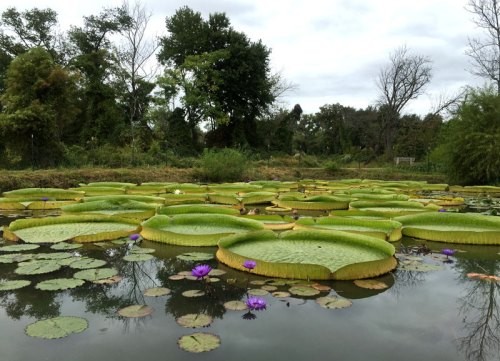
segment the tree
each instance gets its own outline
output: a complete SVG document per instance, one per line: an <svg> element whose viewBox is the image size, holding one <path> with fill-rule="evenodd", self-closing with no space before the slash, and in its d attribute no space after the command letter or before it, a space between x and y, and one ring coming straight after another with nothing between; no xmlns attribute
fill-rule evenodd
<svg viewBox="0 0 500 361"><path fill-rule="evenodd" d="M473 65L472 73L495 83L497 94L500 94L500 3L496 0L469 0L468 9L474 16L474 23L486 33L484 38L470 38L468 42L469 48L466 54L471 58Z"/></svg>
<svg viewBox="0 0 500 361"><path fill-rule="evenodd" d="M0 99L4 108L0 116L0 132L8 159L17 164L25 166L29 164L45 167L57 165L61 159L63 151L62 140L70 122L78 114L78 109L75 104L77 76L56 64L48 52L41 48L34 48L29 51L18 56L10 65L7 72L6 85L6 90Z"/></svg>
<svg viewBox="0 0 500 361"><path fill-rule="evenodd" d="M410 54L407 46L402 46L394 51L389 57L390 63L380 71L377 82L377 85L381 92L379 103L381 107L380 130L384 137L384 148L387 155L392 155L392 148L398 125L401 111L411 100L415 99L422 94L425 87L430 81L432 69L430 60L424 56Z"/></svg>

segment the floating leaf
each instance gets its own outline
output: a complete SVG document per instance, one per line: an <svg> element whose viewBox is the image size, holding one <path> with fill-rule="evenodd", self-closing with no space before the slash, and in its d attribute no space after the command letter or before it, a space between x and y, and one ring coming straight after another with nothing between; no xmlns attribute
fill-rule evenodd
<svg viewBox="0 0 500 361"><path fill-rule="evenodd" d="M425 272L436 271L443 270L443 266L439 265L434 265L425 263L415 262L411 262L413 263L404 264L400 264L398 268L398 269L406 271Z"/></svg>
<svg viewBox="0 0 500 361"><path fill-rule="evenodd" d="M80 317L66 316L60 316L54 318L38 321L27 326L25 331L28 336L49 339L53 339L65 337L71 334L83 332L84 330L88 328L88 321Z"/></svg>
<svg viewBox="0 0 500 361"><path fill-rule="evenodd" d="M239 311L247 310L248 308L245 302L238 300L233 300L235 301L230 301L226 302L223 304L224 308L228 310Z"/></svg>
<svg viewBox="0 0 500 361"><path fill-rule="evenodd" d="M262 280L253 280L249 282L251 285L255 285L259 286L267 284L266 283L266 281Z"/></svg>
<svg viewBox="0 0 500 361"><path fill-rule="evenodd" d="M33 254L23 254L18 253L14 254L8 254L0 255L0 264L3 263L8 264L6 263L24 262L32 259L36 256Z"/></svg>
<svg viewBox="0 0 500 361"><path fill-rule="evenodd" d="M61 278L57 279L53 279L40 282L34 287L41 290L51 291L75 288L84 284L85 282L84 280L72 278Z"/></svg>
<svg viewBox="0 0 500 361"><path fill-rule="evenodd" d="M291 293L282 291L276 291L271 293L272 296L278 298L283 298L290 297L291 295Z"/></svg>
<svg viewBox="0 0 500 361"><path fill-rule="evenodd" d="M69 264L70 267L74 269L84 269L97 268L102 266L106 264L107 262L103 260L96 259L87 257L83 257Z"/></svg>
<svg viewBox="0 0 500 361"><path fill-rule="evenodd" d="M172 275L167 278L170 280L175 280L173 281L181 280L185 279L185 276L183 275L176 274L178 275Z"/></svg>
<svg viewBox="0 0 500 361"><path fill-rule="evenodd" d="M321 307L329 309L336 309L347 308L351 306L353 302L349 300L344 298L333 296L326 296L324 297L320 297L315 300Z"/></svg>
<svg viewBox="0 0 500 361"><path fill-rule="evenodd" d="M186 314L176 319L176 322L180 325L187 328L197 328L206 327L210 325L213 321L213 319L211 316L204 314Z"/></svg>
<svg viewBox="0 0 500 361"><path fill-rule="evenodd" d="M37 261L24 262L17 268L13 271L17 274L29 275L40 274L50 273L58 270L62 267L58 263L50 260L35 260Z"/></svg>
<svg viewBox="0 0 500 361"><path fill-rule="evenodd" d="M112 284L120 282L123 278L123 277L119 275L116 275L111 277L97 280L93 281L92 282L96 284Z"/></svg>
<svg viewBox="0 0 500 361"><path fill-rule="evenodd" d="M33 250L38 248L41 246L34 244L18 244L14 245L11 245L0 247L0 252L20 252L29 250Z"/></svg>
<svg viewBox="0 0 500 361"><path fill-rule="evenodd" d="M202 252L188 252L179 255L175 258L186 261L206 261L211 260L214 258L214 254L210 253Z"/></svg>
<svg viewBox="0 0 500 361"><path fill-rule="evenodd" d="M257 296L263 296L269 294L269 292L263 289L250 289L246 292L250 295Z"/></svg>
<svg viewBox="0 0 500 361"><path fill-rule="evenodd" d="M25 280L8 280L6 281L0 281L0 291L6 291L13 290L25 287L31 284L31 281Z"/></svg>
<svg viewBox="0 0 500 361"><path fill-rule="evenodd" d="M34 256L38 260L56 260L73 257L73 254L69 252L55 252L51 253L39 253Z"/></svg>
<svg viewBox="0 0 500 361"><path fill-rule="evenodd" d="M208 275L211 276L220 276L226 274L226 271L218 269L212 269L209 273Z"/></svg>
<svg viewBox="0 0 500 361"><path fill-rule="evenodd" d="M130 253L137 254L147 254L154 253L156 250L152 248L144 248L136 246L134 246L130 249Z"/></svg>
<svg viewBox="0 0 500 361"><path fill-rule="evenodd" d="M205 295L205 292L200 290L189 290L182 292L182 294L185 297L200 297Z"/></svg>
<svg viewBox="0 0 500 361"><path fill-rule="evenodd" d="M171 290L167 288L163 287L156 287L154 288L150 288L145 290L144 292L144 296L157 297L167 295L171 293Z"/></svg>
<svg viewBox="0 0 500 361"><path fill-rule="evenodd" d="M295 295L307 297L319 295L320 291L311 287L307 286L302 286L298 285L296 286L292 286L289 290L290 293Z"/></svg>
<svg viewBox="0 0 500 361"><path fill-rule="evenodd" d="M54 250L70 250L77 249L83 247L83 244L77 243L71 243L61 242L53 245L50 248Z"/></svg>
<svg viewBox="0 0 500 361"><path fill-rule="evenodd" d="M184 350L188 352L198 353L210 351L215 349L219 347L221 342L219 337L213 334L207 333L193 333L195 334L186 335L179 338L178 343L179 347Z"/></svg>
<svg viewBox="0 0 500 361"><path fill-rule="evenodd" d="M365 280L354 280L354 284L359 287L367 289L373 289L377 290L389 288L387 284L383 282L371 279L367 279Z"/></svg>
<svg viewBox="0 0 500 361"><path fill-rule="evenodd" d="M311 287L321 292L327 292L331 290L331 287L326 285L324 285L317 283L315 283L311 285Z"/></svg>
<svg viewBox="0 0 500 361"><path fill-rule="evenodd" d="M118 310L118 314L123 317L132 318L137 318L144 317L149 315L153 312L153 308L149 306L145 305L132 305Z"/></svg>
<svg viewBox="0 0 500 361"><path fill-rule="evenodd" d="M154 256L150 254L142 254L138 253L140 254L130 254L126 256L123 257L123 260L131 262L139 262L146 261L150 260L154 258Z"/></svg>
<svg viewBox="0 0 500 361"><path fill-rule="evenodd" d="M261 289L269 292L277 290L277 287L276 286L268 285L263 285L261 288Z"/></svg>
<svg viewBox="0 0 500 361"><path fill-rule="evenodd" d="M109 278L114 276L118 274L117 270L112 268L101 268L97 269L89 269L81 271L78 272L73 275L74 278L81 279L89 281L94 281Z"/></svg>

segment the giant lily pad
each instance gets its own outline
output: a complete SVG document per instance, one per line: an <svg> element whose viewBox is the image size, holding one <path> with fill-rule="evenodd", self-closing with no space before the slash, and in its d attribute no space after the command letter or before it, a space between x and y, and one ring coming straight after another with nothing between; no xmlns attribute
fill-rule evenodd
<svg viewBox="0 0 500 361"><path fill-rule="evenodd" d="M282 216L275 214L269 215L245 215L244 218L248 218L262 222L265 228L268 229L278 231L285 230L289 230L293 228L295 224L295 220L289 216Z"/></svg>
<svg viewBox="0 0 500 361"><path fill-rule="evenodd" d="M158 214L167 215L171 215L191 213L206 214L213 213L220 214L235 215L239 215L238 209L231 207L223 206L212 204L181 204L179 205L173 205L165 207L159 209Z"/></svg>
<svg viewBox="0 0 500 361"><path fill-rule="evenodd" d="M35 287L36 289L51 291L68 289L75 288L84 284L85 282L84 280L72 278L57 278L59 279L54 279L42 281L38 283Z"/></svg>
<svg viewBox="0 0 500 361"><path fill-rule="evenodd" d="M77 249L83 247L83 244L77 243L71 243L61 242L59 243L53 244L53 245L49 247L54 250L72 250Z"/></svg>
<svg viewBox="0 0 500 361"><path fill-rule="evenodd" d="M155 216L143 223L141 234L145 239L171 244L187 246L214 246L220 238L228 235L262 229L265 228L260 222L228 215L218 214L182 214L171 217L160 215Z"/></svg>
<svg viewBox="0 0 500 361"><path fill-rule="evenodd" d="M221 262L239 270L246 271L243 264L246 259L256 259L257 265L251 272L265 276L300 279L327 279L350 280L361 278L374 277L388 272L396 267L396 261L394 257L395 250L392 245L377 238L339 231L311 230L287 231L278 235L271 231L265 231L253 232L225 237L219 241L219 248L216 255Z"/></svg>
<svg viewBox="0 0 500 361"><path fill-rule="evenodd" d="M350 209L358 210L369 211L386 214L389 217L393 217L429 211L436 211L435 208L427 208L422 204L418 202L404 201L352 201L349 206Z"/></svg>
<svg viewBox="0 0 500 361"><path fill-rule="evenodd" d="M329 229L338 230L355 233L363 234L393 242L400 240L402 236L401 230L402 224L398 222L390 220L366 220L344 217L322 217L317 219L307 218L299 220L295 223L294 229L308 228Z"/></svg>
<svg viewBox="0 0 500 361"><path fill-rule="evenodd" d="M348 209L349 205L350 199L345 197L330 196L324 195L320 195L318 196L314 196L303 198L296 197L292 196L283 196L276 200L271 202L279 207L306 210L325 210L344 209Z"/></svg>
<svg viewBox="0 0 500 361"><path fill-rule="evenodd" d="M54 318L38 321L27 326L25 331L28 336L47 339L55 339L65 337L71 334L83 332L84 330L88 328L88 321L82 318L70 316L60 316Z"/></svg>
<svg viewBox="0 0 500 361"><path fill-rule="evenodd" d="M489 245L500 245L500 218L476 214L451 213L447 212L438 212L398 217L395 219L403 224L403 234L412 237L435 241L444 242L468 244Z"/></svg>
<svg viewBox="0 0 500 361"><path fill-rule="evenodd" d="M202 252L187 252L176 256L176 258L185 261L192 261L197 262L202 261L206 261L210 260L214 258L214 254L210 253Z"/></svg>
<svg viewBox="0 0 500 361"><path fill-rule="evenodd" d="M194 333L189 335L185 335L179 338L178 343L179 347L184 350L190 352L194 353L198 353L210 351L215 349L219 347L221 342L219 337L213 334L207 333Z"/></svg>
<svg viewBox="0 0 500 361"><path fill-rule="evenodd" d="M153 216L156 211L156 205L148 203L144 203L127 199L108 199L106 200L88 202L70 205L62 207L62 211L66 214L99 214L121 216L119 217L138 219L145 219Z"/></svg>
<svg viewBox="0 0 500 361"><path fill-rule="evenodd" d="M31 281L27 280L8 280L6 281L0 281L0 291L8 291L22 288L27 286L31 284Z"/></svg>
<svg viewBox="0 0 500 361"><path fill-rule="evenodd" d="M80 190L67 190L55 188L25 188L4 192L3 191L3 196L9 198L26 198L42 200L42 199L57 200L71 200L83 198L84 192Z"/></svg>
<svg viewBox="0 0 500 361"><path fill-rule="evenodd" d="M87 215L82 215L78 216L67 216L25 219L20 219L13 222L4 230L4 237L14 241L21 239L28 243L56 243L68 240L73 240L77 242L94 242L104 240L114 239L127 236L138 231L139 225L137 221L129 220L121 218L101 215L97 216Z"/></svg>

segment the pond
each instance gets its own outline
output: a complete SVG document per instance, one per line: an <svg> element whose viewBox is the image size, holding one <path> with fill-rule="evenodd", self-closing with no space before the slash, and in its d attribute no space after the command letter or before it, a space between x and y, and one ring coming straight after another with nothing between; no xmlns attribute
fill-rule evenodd
<svg viewBox="0 0 500 361"><path fill-rule="evenodd" d="M375 290L358 287L351 281L320 281L319 295L274 297L273 292L288 292L295 282L264 278L230 269L213 259L206 261L188 261L176 257L187 252L215 253L216 247L182 247L143 241L139 247L154 249L153 259L130 263L122 258L130 251L127 244L91 244L72 252L107 261L124 278L116 284L101 284L86 282L83 286L63 291L42 291L34 287L38 282L51 278L71 277L75 270L64 268L51 275L30 276L31 285L17 290L0 291L0 345L2 361L50 360L65 359L76 361L99 360L237 360L241 361L270 360L396 360L482 360L489 361L498 360L500 340L500 283L467 277L469 273L500 274L500 246L451 245L458 251L448 259L439 253L450 245L404 238L395 244L402 267L378 279L388 286L384 289ZM88 320L88 329L64 338L48 340L26 336L25 328L36 321L58 316L77 316ZM221 344L217 349L199 354L186 352L179 347L178 339L196 332L209 333L219 337ZM267 304L266 310L252 312L228 310L223 306L227 301L246 300L248 288L260 290ZM171 276L191 269L201 263L226 271L213 282ZM181 315L201 313L211 316L214 320L208 326L196 329L182 327L176 321ZM148 305L154 310L150 315L139 318L122 317L116 311L131 305ZM353 303L347 308L328 309L321 306L316 299L330 295L348 299ZM13 273L17 265L0 263L0 280L25 278ZM154 287L164 287L170 290L169 294L157 297L145 296L144 291ZM204 296L186 298L182 293L189 290L204 291ZM57 252L44 245L30 253ZM4 214L0 219L0 224L7 224L13 219Z"/></svg>

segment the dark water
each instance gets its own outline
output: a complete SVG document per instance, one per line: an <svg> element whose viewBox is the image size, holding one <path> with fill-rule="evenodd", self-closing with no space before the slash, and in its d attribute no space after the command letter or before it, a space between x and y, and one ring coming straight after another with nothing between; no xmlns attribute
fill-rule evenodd
<svg viewBox="0 0 500 361"><path fill-rule="evenodd" d="M90 245L80 250L81 254L104 259L125 278L115 285L86 284L72 290L51 292L36 290L33 285L44 279L70 277L74 271L64 270L51 275L31 276L32 285L16 291L0 291L0 361L53 360L85 361L90 360L123 361L142 360L236 360L240 361L273 360L385 360L454 360L475 360L498 361L500 352L500 284L466 278L467 273L474 272L500 275L500 247L470 246L454 246L462 251L452 257L453 263L445 263L423 255L424 262L443 265L443 270L429 272L397 271L380 279L392 287L381 291L360 289L351 282L320 282L334 288L328 293L352 299L353 304L351 308L332 310L322 309L313 298L290 297L283 299L264 296L268 304L267 310L254 312L255 320L243 319L244 311L226 311L222 304L228 300L246 299L247 274L231 270L213 260L208 262L212 267L227 270L219 282L210 284L210 294L199 298L186 298L180 294L188 289L205 289L203 282L190 280L172 281L167 277L183 270L190 270L196 263L177 260L175 256L188 251L215 252L215 248L183 248L144 241L142 247L156 248L154 260L139 263L122 261L126 248L117 246L111 251ZM59 340L42 340L25 335L24 328L35 321L60 315L85 317L89 322L89 329ZM198 331L214 333L221 338L221 346L213 351L201 354L191 354L178 348L177 341L179 337ZM201 312L212 315L215 320L209 327L197 330L180 327L174 319L185 314ZM132 304L146 304L155 308L151 316L137 319L125 319L116 314L117 310ZM154 298L142 296L145 289L160 286L172 289L171 295ZM14 275L15 264L0 264L0 279L27 278ZM435 252L451 245L426 243ZM402 244L410 246L423 244L406 238ZM10 219L0 218L0 223L8 223ZM49 252L48 247L42 247L41 252ZM283 286L278 289L285 291L290 286Z"/></svg>

